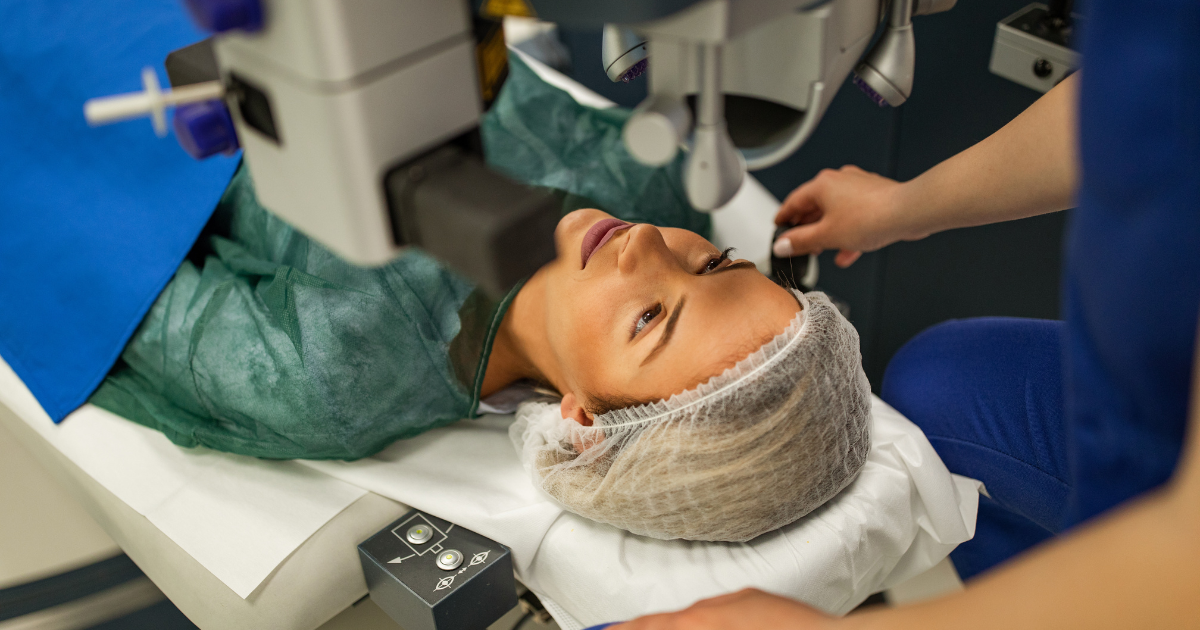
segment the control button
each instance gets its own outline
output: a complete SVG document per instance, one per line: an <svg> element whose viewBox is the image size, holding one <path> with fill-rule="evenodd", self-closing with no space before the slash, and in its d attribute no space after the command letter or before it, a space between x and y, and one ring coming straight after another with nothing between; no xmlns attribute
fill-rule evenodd
<svg viewBox="0 0 1200 630"><path fill-rule="evenodd" d="M1051 62L1043 58L1037 58L1032 66L1032 70L1035 75L1040 78L1045 78L1052 74L1054 68Z"/></svg>
<svg viewBox="0 0 1200 630"><path fill-rule="evenodd" d="M410 543L417 544L422 544L429 541L432 536L432 528L427 525L422 524L415 525L407 530L406 534L406 538Z"/></svg>
<svg viewBox="0 0 1200 630"><path fill-rule="evenodd" d="M462 553L457 550L452 549L442 552L438 557L436 563L439 568L447 571L456 569L462 564L464 557Z"/></svg>

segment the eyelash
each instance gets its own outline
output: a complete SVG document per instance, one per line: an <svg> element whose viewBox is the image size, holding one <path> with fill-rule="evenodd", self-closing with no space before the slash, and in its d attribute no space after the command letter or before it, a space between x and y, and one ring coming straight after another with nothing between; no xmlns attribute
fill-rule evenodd
<svg viewBox="0 0 1200 630"><path fill-rule="evenodd" d="M650 309L643 312L635 324L631 334L631 339L635 337L648 325L663 312L663 307L661 303L655 305ZM701 275L708 273L716 269L722 263L730 259L730 254L736 249L732 247L728 247L718 257L710 259L702 271Z"/></svg>
<svg viewBox="0 0 1200 630"><path fill-rule="evenodd" d="M716 258L710 259L701 274L713 271L722 263L730 259L730 254L736 249L733 247L728 247Z"/></svg>

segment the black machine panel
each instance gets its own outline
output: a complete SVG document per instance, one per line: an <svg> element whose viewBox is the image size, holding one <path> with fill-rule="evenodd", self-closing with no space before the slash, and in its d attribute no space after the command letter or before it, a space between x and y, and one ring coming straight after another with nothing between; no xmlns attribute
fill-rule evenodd
<svg viewBox="0 0 1200 630"><path fill-rule="evenodd" d="M510 550L501 544L444 520L413 509L358 546L359 554L372 600L406 630L483 630L517 605L517 601Z"/></svg>

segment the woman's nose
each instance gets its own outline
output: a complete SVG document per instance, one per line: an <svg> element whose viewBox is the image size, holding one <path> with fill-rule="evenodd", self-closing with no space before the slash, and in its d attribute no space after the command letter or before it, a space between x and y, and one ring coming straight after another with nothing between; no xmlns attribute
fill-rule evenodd
<svg viewBox="0 0 1200 630"><path fill-rule="evenodd" d="M670 253L659 229L653 225L642 223L629 229L626 242L618 257L618 270L623 273L628 273L636 270L639 265L662 258Z"/></svg>

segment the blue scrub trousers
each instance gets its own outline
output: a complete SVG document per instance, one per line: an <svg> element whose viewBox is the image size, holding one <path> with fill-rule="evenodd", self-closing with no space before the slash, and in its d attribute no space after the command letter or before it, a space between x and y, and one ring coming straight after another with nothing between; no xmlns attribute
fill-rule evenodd
<svg viewBox="0 0 1200 630"><path fill-rule="evenodd" d="M1070 492L1070 474L1064 426L1062 354L1063 322L1012 318L981 318L946 322L926 330L903 347L890 362L882 386L882 398L922 428L950 471L983 481L989 495L981 498L975 538L959 546L950 556L963 579L969 579L1061 531Z"/></svg>
<svg viewBox="0 0 1200 630"><path fill-rule="evenodd" d="M985 319L949 322L917 336L894 357L884 379L882 397L923 428L952 471L981 479L992 497L981 504L976 537L951 555L963 577L976 575L1059 531L1085 521L1167 481L1174 470L1183 443L1200 306L1200 80L1200 3L1193 0L1094 0L1087 3L1088 18L1081 30L1085 65L1080 81L1078 121L1081 174L1077 202L1065 244L1062 323L1011 319Z"/></svg>

